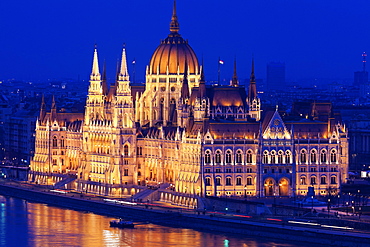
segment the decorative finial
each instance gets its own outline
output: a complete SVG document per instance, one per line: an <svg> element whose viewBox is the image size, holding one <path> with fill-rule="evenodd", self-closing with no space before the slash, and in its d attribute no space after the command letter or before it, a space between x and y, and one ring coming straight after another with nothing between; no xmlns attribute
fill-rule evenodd
<svg viewBox="0 0 370 247"><path fill-rule="evenodd" d="M178 33L178 32L180 28L177 16L176 7L176 0L174 0L173 12L171 21L170 26L170 32L173 33Z"/></svg>

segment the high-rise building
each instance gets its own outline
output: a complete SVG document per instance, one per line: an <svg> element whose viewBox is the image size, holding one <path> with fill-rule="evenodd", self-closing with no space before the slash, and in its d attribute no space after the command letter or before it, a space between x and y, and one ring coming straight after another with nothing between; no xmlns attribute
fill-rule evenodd
<svg viewBox="0 0 370 247"><path fill-rule="evenodd" d="M309 104L296 109L296 117L284 118L278 110L262 114L261 102L257 93L253 61L248 90L239 85L235 66L233 79L230 86L206 86L203 65L199 65L197 57L187 40L183 39L179 32L179 26L175 4L170 25L170 32L154 52L147 68L145 88L134 88L130 82L126 60L126 48L123 47L120 71L115 85L109 88L106 82L105 70L100 73L97 47L94 51L92 69L85 112L80 114L69 114L58 111L54 100L50 112L46 112L43 102L36 128L36 152L31 164L30 180L40 183L58 184L63 175L72 174L78 178L73 182L77 190L114 195L139 195L150 186L172 189L161 191L161 199L195 207L199 196L281 196L306 195L310 186L319 194L338 193L341 183L346 182L348 166L348 147L347 133L340 120L333 112L330 104Z"/></svg>
<svg viewBox="0 0 370 247"><path fill-rule="evenodd" d="M267 66L266 89L270 91L273 90L282 90L284 87L286 82L285 81L285 63L279 62L271 62L267 64Z"/></svg>

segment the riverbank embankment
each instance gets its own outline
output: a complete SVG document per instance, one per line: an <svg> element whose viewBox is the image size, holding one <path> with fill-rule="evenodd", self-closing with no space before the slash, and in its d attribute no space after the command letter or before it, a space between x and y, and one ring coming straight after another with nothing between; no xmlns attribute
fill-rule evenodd
<svg viewBox="0 0 370 247"><path fill-rule="evenodd" d="M179 208L164 207L154 204L138 204L134 203L122 204L118 204L112 200L102 197L98 197L75 193L62 193L54 192L47 188L24 184L8 183L0 182L0 194L61 207L65 207L77 210L88 211L95 213L139 221L175 227L190 228L197 230L201 230L240 234L247 236L259 236L284 240L289 241L309 242L329 246L370 246L370 234L365 232L357 232L349 230L340 230L326 229L315 227L308 227L292 225L287 222L278 219L270 221L267 219L253 219L245 215L230 215L214 212L199 212L195 210L186 210Z"/></svg>

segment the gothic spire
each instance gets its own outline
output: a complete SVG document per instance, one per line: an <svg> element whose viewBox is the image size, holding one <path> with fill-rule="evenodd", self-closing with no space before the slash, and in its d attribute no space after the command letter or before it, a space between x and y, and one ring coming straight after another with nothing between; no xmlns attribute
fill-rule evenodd
<svg viewBox="0 0 370 247"><path fill-rule="evenodd" d="M201 74L199 86L199 96L200 98L204 98L206 95L206 87L205 83L204 70L204 63L202 59L202 65Z"/></svg>
<svg viewBox="0 0 370 247"><path fill-rule="evenodd" d="M52 97L51 113L51 121L55 120L56 119L57 111L55 99L54 94Z"/></svg>
<svg viewBox="0 0 370 247"><path fill-rule="evenodd" d="M254 65L254 58L252 58L252 66L250 79L251 83L252 81L255 82L255 78Z"/></svg>
<svg viewBox="0 0 370 247"><path fill-rule="evenodd" d="M108 89L109 91L108 87L106 75L106 63L104 59L103 67L102 82L102 84L103 94L107 95L108 93Z"/></svg>
<svg viewBox="0 0 370 247"><path fill-rule="evenodd" d="M248 93L248 101L251 102L256 98L257 98L256 80L255 78L254 65L254 57L252 60L252 66L251 70L250 81Z"/></svg>
<svg viewBox="0 0 370 247"><path fill-rule="evenodd" d="M128 69L127 66L126 52L125 43L123 46L121 61L121 65L119 75L119 80L124 81L129 81Z"/></svg>
<svg viewBox="0 0 370 247"><path fill-rule="evenodd" d="M97 47L95 44L94 53L92 69L92 72L90 76L90 80L96 80L96 81L100 80L101 75L100 74L99 70L98 57L97 51Z"/></svg>
<svg viewBox="0 0 370 247"><path fill-rule="evenodd" d="M188 67L187 60L185 57L185 63L184 67L185 65L184 72L184 77L181 90L181 96L184 100L189 98L189 89L188 80L187 75L188 77Z"/></svg>
<svg viewBox="0 0 370 247"><path fill-rule="evenodd" d="M176 0L174 0L173 12L171 21L170 26L170 32L173 33L178 33L178 32L180 28L177 15L176 8Z"/></svg>
<svg viewBox="0 0 370 247"><path fill-rule="evenodd" d="M231 86L236 87L238 86L237 69L236 68L236 57L234 60L234 71L231 83Z"/></svg>
<svg viewBox="0 0 370 247"><path fill-rule="evenodd" d="M46 114L46 106L44 97L44 93L42 96L42 99L40 113L40 118L39 116L40 121L44 121L43 120Z"/></svg>

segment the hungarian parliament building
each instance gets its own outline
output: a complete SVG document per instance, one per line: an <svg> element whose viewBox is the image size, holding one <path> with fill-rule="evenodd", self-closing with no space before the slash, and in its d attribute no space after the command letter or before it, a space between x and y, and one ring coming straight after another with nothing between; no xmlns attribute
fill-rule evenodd
<svg viewBox="0 0 370 247"><path fill-rule="evenodd" d="M250 83L247 88L239 85L236 69L229 85L206 85L203 68L188 42L180 34L175 4L173 11L169 35L162 41L154 52L146 69L145 87L130 83L126 58L126 50L124 46L116 82L113 86L107 83L105 71L100 72L97 47L95 47L86 104L84 113L58 112L54 98L49 112L43 100L36 128L35 154L31 162L30 180L36 183L55 185L69 178L75 189L110 195L134 195L150 188L164 189L170 193L194 198L207 196L232 197L305 196L313 189L316 195L338 194L341 184L346 182L348 175L348 133L338 114L334 112L331 103L295 103L289 113L277 110L264 110L257 92L253 60L251 67Z"/></svg>

